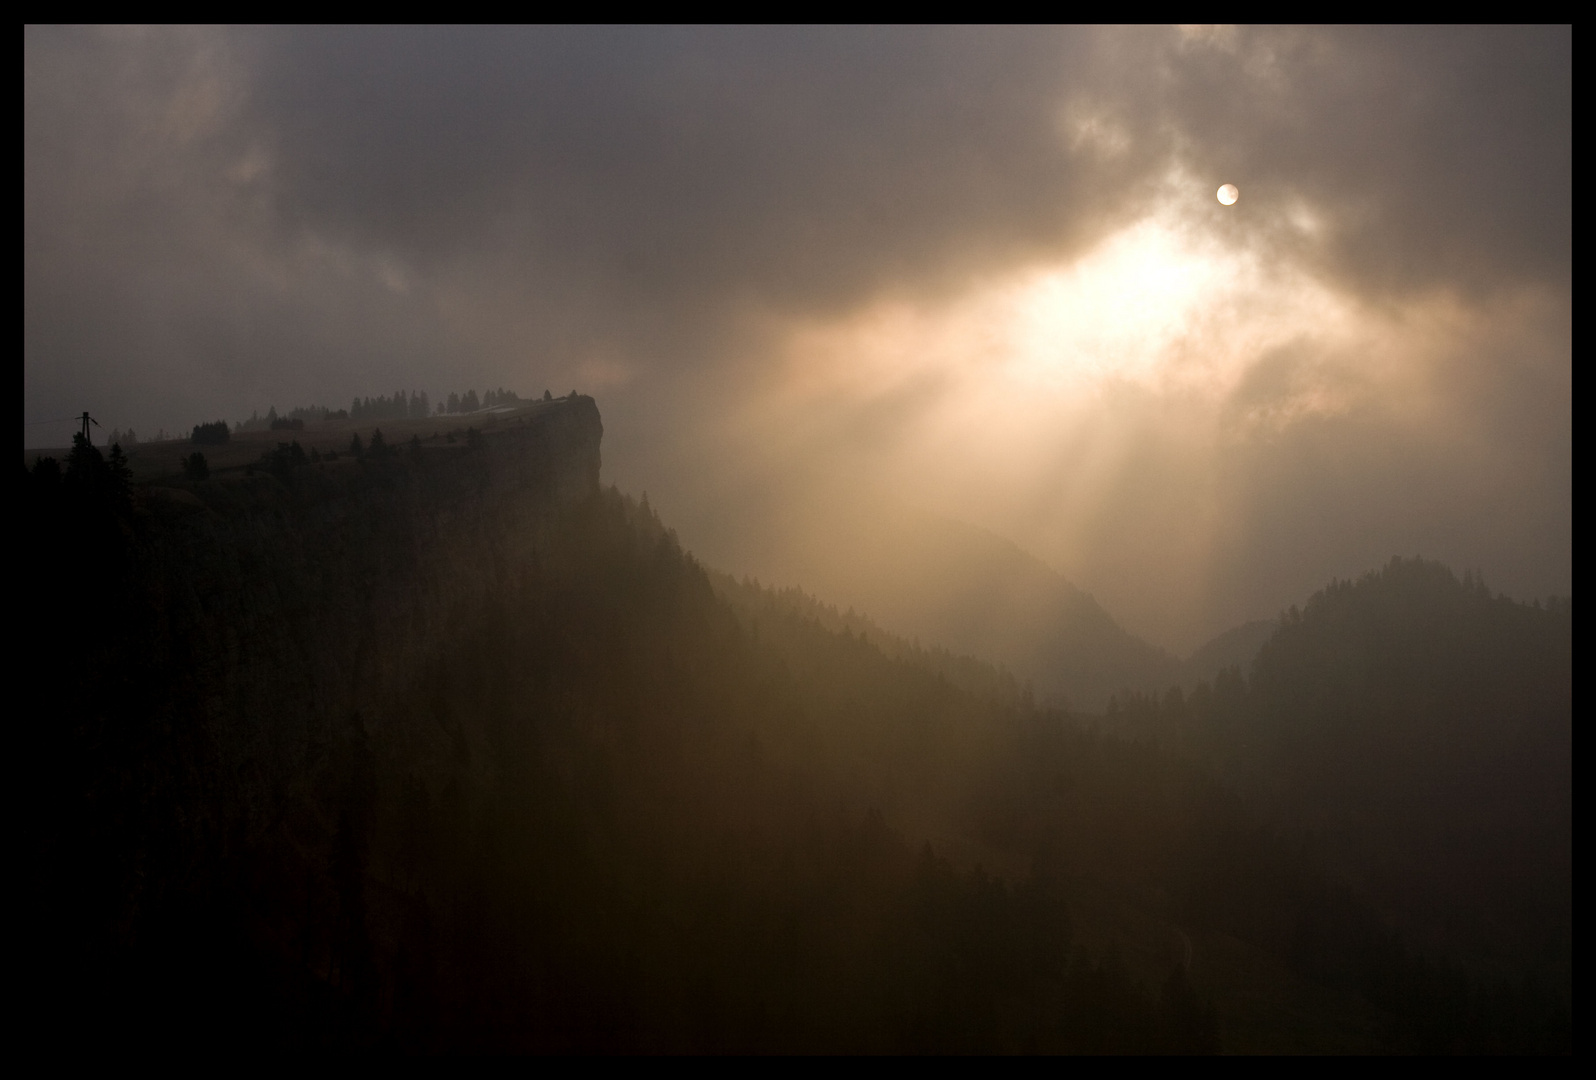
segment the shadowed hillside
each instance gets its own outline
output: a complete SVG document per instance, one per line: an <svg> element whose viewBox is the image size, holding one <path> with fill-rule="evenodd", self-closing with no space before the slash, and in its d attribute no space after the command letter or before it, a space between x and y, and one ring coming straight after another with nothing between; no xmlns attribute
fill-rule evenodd
<svg viewBox="0 0 1596 1080"><path fill-rule="evenodd" d="M413 1050L1210 1051L1217 1049L1562 1049L1568 1037L1558 1002L1467 978L1405 946L1360 898L1321 876L1296 839L1267 830L1249 805L1181 755L1103 736L1033 701L999 670L898 641L796 595L710 577L647 508L599 485L600 417L591 399L571 397L484 436L327 462L279 446L250 473L141 489L122 464L81 445L61 470L42 463L25 478L29 602L47 623L22 656L35 692L24 744L25 912L35 927L30 1022L80 1030L79 1045L368 1046ZM1299 945L1315 932L1348 944L1360 965L1325 977ZM1317 1028L1290 1021L1311 1000Z"/></svg>
<svg viewBox="0 0 1596 1080"><path fill-rule="evenodd" d="M1110 728L1146 736L1203 760L1261 796L1295 826L1311 831L1325 864L1377 901L1420 939L1491 970L1532 975L1571 994L1572 888L1572 621L1570 601L1520 603L1492 593L1478 579L1423 560L1398 560L1356 581L1336 582L1285 614L1253 661L1248 681L1234 668L1190 695L1122 696L1111 711Z"/></svg>

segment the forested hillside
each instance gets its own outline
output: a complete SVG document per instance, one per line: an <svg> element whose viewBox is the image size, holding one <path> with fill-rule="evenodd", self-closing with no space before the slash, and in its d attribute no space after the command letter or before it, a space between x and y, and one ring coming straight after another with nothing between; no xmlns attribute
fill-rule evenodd
<svg viewBox="0 0 1596 1080"><path fill-rule="evenodd" d="M1335 582L1286 615L1255 657L1247 679L1235 668L1190 695L1122 695L1114 704L1109 726L1186 753L1253 792L1292 826L1312 833L1321 858L1422 940L1489 970L1534 978L1572 994L1572 618L1570 601L1520 603L1490 592L1480 580L1422 560L1396 560L1356 581Z"/></svg>
<svg viewBox="0 0 1596 1080"><path fill-rule="evenodd" d="M79 1046L375 1046L409 1050L1208 1051L1223 1049L1561 1050L1569 1045L1566 1002L1535 989L1462 974L1401 941L1371 906L1190 753L1112 737L1032 700L1001 671L895 640L793 595L710 577L647 508L598 483L600 423L591 399L573 397L487 438L328 463L285 454L252 476L143 490L84 445L62 471L42 462L25 478L27 599L44 624L25 645L24 907L29 923L30 1020L73 1030ZM1281 630L1260 660L1249 699L1292 684L1293 637ZM1324 1006L1313 1026L1291 1020L1304 999Z"/></svg>

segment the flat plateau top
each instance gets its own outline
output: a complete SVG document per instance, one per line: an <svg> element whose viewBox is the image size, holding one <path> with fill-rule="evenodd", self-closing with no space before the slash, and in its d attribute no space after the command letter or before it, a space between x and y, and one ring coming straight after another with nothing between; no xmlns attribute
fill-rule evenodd
<svg viewBox="0 0 1596 1080"><path fill-rule="evenodd" d="M402 452L414 437L422 439L423 449L461 444L469 427L488 434L567 403L568 397L548 401L538 400L498 406L471 413L456 413L417 418L306 421L303 430L258 430L232 433L228 443L217 445L195 445L188 437L123 447L136 484L181 477L183 460L195 451L203 452L212 474L244 471L282 443L298 442L308 455L314 449L324 456L335 452L341 460L347 457L355 434L368 446L374 430L380 430L387 445ZM24 465L30 467L38 457L54 457L64 465L69 447L24 450ZM96 442L103 454L109 446Z"/></svg>

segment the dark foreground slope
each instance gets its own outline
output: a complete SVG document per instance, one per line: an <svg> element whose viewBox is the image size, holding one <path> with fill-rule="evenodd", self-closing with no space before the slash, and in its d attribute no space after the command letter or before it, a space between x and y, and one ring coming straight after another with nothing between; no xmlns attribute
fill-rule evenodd
<svg viewBox="0 0 1596 1080"><path fill-rule="evenodd" d="M1334 583L1285 615L1251 664L1249 680L1232 670L1187 699L1174 691L1160 699L1128 695L1116 703L1113 727L1191 754L1259 795L1283 819L1312 834L1322 860L1421 940L1486 970L1531 977L1572 994L1572 610L1569 601L1522 603L1492 593L1478 580L1427 561L1397 559L1359 580Z"/></svg>
<svg viewBox="0 0 1596 1080"><path fill-rule="evenodd" d="M1205 1050L1248 1019L1215 1013L1193 986L1209 939L1237 940L1287 973L1301 928L1329 923L1375 958L1350 991L1368 1000L1374 1045L1400 1049L1557 1048L1567 1036L1532 1000L1484 993L1410 956L1355 901L1340 902L1234 798L1172 755L1083 733L990 678L969 680L905 649L894 656L768 592L727 599L646 510L597 484L600 425L591 400L572 398L492 437L317 467L285 452L241 480L132 494L85 450L63 479L39 469L27 481L27 597L46 624L23 653L28 721L22 732L26 1021L37 1031L70 1031L75 1045L262 1048L325 1045L492 1050ZM1103 894L1200 944L1138 969L1080 947L1072 916Z"/></svg>

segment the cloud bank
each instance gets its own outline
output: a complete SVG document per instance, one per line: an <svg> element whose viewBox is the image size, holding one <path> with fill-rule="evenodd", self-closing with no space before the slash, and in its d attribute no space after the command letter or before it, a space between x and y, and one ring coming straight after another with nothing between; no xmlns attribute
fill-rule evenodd
<svg viewBox="0 0 1596 1080"><path fill-rule="evenodd" d="M899 499L1006 534L1092 591L1133 628L1177 649L1402 551L1447 558L1518 594L1571 591L1571 33L1570 29L892 29L30 30L25 31L24 442L86 406L115 426L149 428L413 387L437 391L485 385L594 392L605 412L607 474L652 498L694 548L722 566L780 576L824 545L825 515ZM1234 208L1213 198L1227 180L1242 190Z"/></svg>

